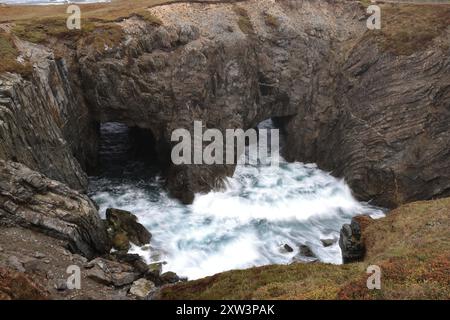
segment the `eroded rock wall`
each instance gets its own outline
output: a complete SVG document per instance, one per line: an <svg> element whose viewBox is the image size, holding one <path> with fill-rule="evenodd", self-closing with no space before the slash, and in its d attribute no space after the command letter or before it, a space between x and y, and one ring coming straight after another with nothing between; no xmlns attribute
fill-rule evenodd
<svg viewBox="0 0 450 320"><path fill-rule="evenodd" d="M95 163L97 148L97 139L95 126L90 117L81 92L69 80L74 76L69 73L64 59L55 59L54 54L45 47L17 41L19 47L25 56L34 62L34 70L31 79L24 79L19 75L7 73L0 75L0 159L18 161L52 178L68 184L72 188L83 191L87 190L87 176L84 170Z"/></svg>
<svg viewBox="0 0 450 320"><path fill-rule="evenodd" d="M290 161L317 162L320 167L346 179L358 197L390 208L412 200L445 196L450 193L450 153L449 106L450 96L449 48L435 43L449 43L449 32L439 35L437 40L409 55L400 55L384 50L366 28L363 5L350 1L247 0L236 3L181 3L157 6L148 10L153 22L137 15L114 23L125 33L120 43L99 48L81 40L66 51L65 59L56 60L50 56L35 57L38 63L31 83L10 75L2 76L2 134L5 138L0 147L0 157L18 161L81 190L86 184L86 176L82 169L95 160L96 139L95 122L121 121L131 127L150 129L155 139L156 152L163 161L170 164L171 134L174 129L185 128L192 131L194 120L201 120L206 128L250 128L269 117L278 119L286 134L285 157ZM187 203L192 202L195 192L205 192L223 185L221 179L234 173L234 166L169 166L167 185L172 194Z"/></svg>

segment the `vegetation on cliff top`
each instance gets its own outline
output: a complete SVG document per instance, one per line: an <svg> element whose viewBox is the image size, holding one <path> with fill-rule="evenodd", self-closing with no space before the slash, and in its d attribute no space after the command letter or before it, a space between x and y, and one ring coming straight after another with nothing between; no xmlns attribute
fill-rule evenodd
<svg viewBox="0 0 450 320"><path fill-rule="evenodd" d="M422 50L428 47L434 39L444 33L449 26L450 22L450 5L416 5L394 4L386 4L382 6L381 17L381 30L367 32L375 33L375 38L384 50L400 55L409 55L417 51Z"/></svg>
<svg viewBox="0 0 450 320"><path fill-rule="evenodd" d="M165 288L160 294L161 299L450 299L450 240L448 234L448 227L450 223L450 198L437 200L418 202L405 205L393 211L385 218L372 222L364 231L364 238L367 248L366 258L363 262L344 265L334 265L318 263L267 266L245 270L235 270L210 277ZM366 284L367 279L366 268L374 264L380 266L382 274L381 279L381 290L368 290Z"/></svg>
<svg viewBox="0 0 450 320"><path fill-rule="evenodd" d="M162 23L159 19L150 13L147 9L156 6L169 3L186 2L178 0L145 0L125 1L117 0L110 3L97 3L80 5L82 12L82 31L70 31L65 27L67 17L66 6L10 6L0 7L0 23L13 23L12 32L19 37L32 42L41 43L45 42L48 37L55 37L59 39L77 39L90 33L94 30L100 29L100 33L104 33L117 40L118 30L113 31L112 23L135 15L152 24L158 25ZM443 33L449 25L450 17L450 5L432 5L382 4L382 29L377 31L370 31L369 35L373 35L383 49L400 55L408 55L418 50L426 48L435 38ZM255 33L247 11L238 5L233 5L234 10L238 17L238 24L243 33L250 35ZM268 14L264 17L267 25L273 28L277 28L279 22ZM362 0L362 4L365 8L369 2ZM108 44L99 43L98 48Z"/></svg>
<svg viewBox="0 0 450 320"><path fill-rule="evenodd" d="M15 72L21 74L26 77L30 75L32 70L32 66L28 63L26 61L20 62L19 61L20 54L12 39L10 35L0 31L0 73L7 72Z"/></svg>
<svg viewBox="0 0 450 320"><path fill-rule="evenodd" d="M110 3L87 4L81 5L81 30L69 30L66 25L67 15L66 10L67 6L12 6L0 7L0 23L12 23L11 28L11 33L21 39L36 43L44 44L55 38L59 40L76 41L83 39L85 43L93 44L94 49L100 51L106 47L110 47L120 42L123 37L123 32L121 28L114 23L133 16L137 16L149 23L155 25L160 25L162 22L156 17L148 12L147 8L157 5L170 2L170 0L138 0L133 2L123 1L114 1Z"/></svg>

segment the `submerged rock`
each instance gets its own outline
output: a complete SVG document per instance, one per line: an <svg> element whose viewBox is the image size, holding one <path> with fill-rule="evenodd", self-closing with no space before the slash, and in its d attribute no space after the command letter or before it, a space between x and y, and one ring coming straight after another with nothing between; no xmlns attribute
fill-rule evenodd
<svg viewBox="0 0 450 320"><path fill-rule="evenodd" d="M290 246L288 244L284 244L284 246L282 248L284 251L290 253L294 251L294 249Z"/></svg>
<svg viewBox="0 0 450 320"><path fill-rule="evenodd" d="M316 256L310 248L309 246L303 244L299 246L299 251L300 255L310 258L316 258Z"/></svg>
<svg viewBox="0 0 450 320"><path fill-rule="evenodd" d="M328 247L334 245L332 244L336 243L336 239L320 239L320 240L322 243L324 247Z"/></svg>

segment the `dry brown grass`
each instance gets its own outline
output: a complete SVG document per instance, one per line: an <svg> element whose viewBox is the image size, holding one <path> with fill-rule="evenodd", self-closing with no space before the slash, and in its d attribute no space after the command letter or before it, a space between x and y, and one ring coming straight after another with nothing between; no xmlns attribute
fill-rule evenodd
<svg viewBox="0 0 450 320"><path fill-rule="evenodd" d="M7 34L3 32L0 32L0 73L7 72L13 72L18 73L26 77L30 75L32 71L32 66L26 62L22 63L18 62L19 53L12 39L11 35Z"/></svg>
<svg viewBox="0 0 450 320"><path fill-rule="evenodd" d="M166 3L175 2L170 0L153 0L119 1L116 0L110 3L88 4L80 5L82 15L81 30L68 30L66 26L66 20L68 16L66 5L51 6L10 6L0 7L0 23L5 22L12 23L11 31L15 36L28 41L36 43L45 43L54 38L60 40L77 41L83 38L84 42L93 44L96 49L100 49L106 46L112 46L122 39L122 31L112 23L133 16L137 16L151 24L159 26L162 22L148 11L147 8Z"/></svg>
<svg viewBox="0 0 450 320"><path fill-rule="evenodd" d="M387 4L382 6L382 21L381 30L374 32L368 34L375 34L376 39L381 45L384 50L392 52L399 55L409 55L417 51L427 48L435 38L444 33L447 28L450 24L450 5L389 5Z"/></svg>
<svg viewBox="0 0 450 320"><path fill-rule="evenodd" d="M166 3L177 2L177 0L135 0L131 1L123 0L114 0L109 3L85 4L79 4L82 13L82 17L88 19L97 19L109 21L114 21L119 19L122 17L126 17L135 12ZM4 6L0 7L0 22L28 21L36 19L55 18L59 17L65 19L68 17L67 11L67 5L52 5L48 6Z"/></svg>

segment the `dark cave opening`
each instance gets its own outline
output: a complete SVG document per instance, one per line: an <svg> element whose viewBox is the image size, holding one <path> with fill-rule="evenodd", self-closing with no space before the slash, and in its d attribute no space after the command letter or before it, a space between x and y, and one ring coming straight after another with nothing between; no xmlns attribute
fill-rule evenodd
<svg viewBox="0 0 450 320"><path fill-rule="evenodd" d="M138 179L156 175L163 170L163 165L157 151L157 144L151 130L134 127L130 127L123 123L115 122L106 122L99 125L99 133L98 160L95 169L88 173L92 176L99 176L111 178Z"/></svg>

